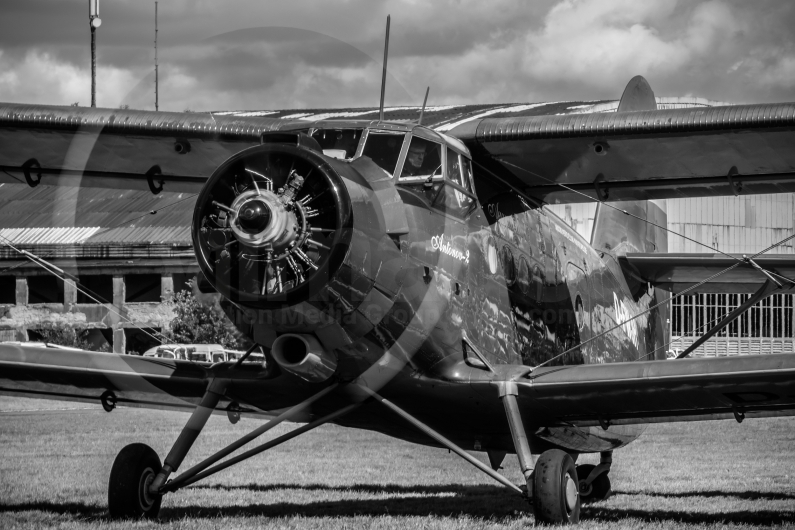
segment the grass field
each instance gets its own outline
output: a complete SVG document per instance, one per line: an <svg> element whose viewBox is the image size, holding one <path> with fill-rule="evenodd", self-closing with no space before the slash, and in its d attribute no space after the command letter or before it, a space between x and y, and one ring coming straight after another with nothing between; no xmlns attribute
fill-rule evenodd
<svg viewBox="0 0 795 530"><path fill-rule="evenodd" d="M377 434L328 425L165 498L159 523L109 521L106 512L106 483L113 460L119 448L136 440L150 444L163 458L187 418L185 414L120 408L109 414L97 406L0 397L0 527L123 528L400 528L519 528L534 524L530 506L446 450L416 446ZM583 509L581 529L644 528L720 528L795 527L795 419L780 419L652 425L641 439L615 453L612 472L613 498ZM246 419L233 426L223 417L212 417L182 469L260 424ZM505 473L518 483L520 475L515 457L507 458ZM293 427L285 424L275 430L277 435ZM581 456L580 463L595 459Z"/></svg>

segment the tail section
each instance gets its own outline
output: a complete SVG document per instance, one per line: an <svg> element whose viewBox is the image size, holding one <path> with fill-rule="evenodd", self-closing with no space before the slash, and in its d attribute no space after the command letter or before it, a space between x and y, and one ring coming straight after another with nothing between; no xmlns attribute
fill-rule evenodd
<svg viewBox="0 0 795 530"><path fill-rule="evenodd" d="M667 214L665 201L625 201L606 204L602 203L598 204L595 216L591 242L592 247L599 251L608 251L619 257L631 252L642 252L646 253L667 252L668 247L667 234Z"/></svg>

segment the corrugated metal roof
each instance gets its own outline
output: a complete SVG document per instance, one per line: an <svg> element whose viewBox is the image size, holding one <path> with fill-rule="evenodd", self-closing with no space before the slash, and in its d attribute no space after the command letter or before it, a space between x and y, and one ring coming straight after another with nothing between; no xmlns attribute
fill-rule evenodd
<svg viewBox="0 0 795 530"><path fill-rule="evenodd" d="M0 229L0 244L7 243L22 245L59 244L75 244L84 242L95 233L102 229L99 227L73 227L69 228L6 228Z"/></svg>
<svg viewBox="0 0 795 530"><path fill-rule="evenodd" d="M191 246L190 230L195 199L184 193L164 192L157 196L145 191L46 186L42 185L32 188L24 184L0 184L0 235L17 244L26 245L52 245L165 244L179 246Z"/></svg>

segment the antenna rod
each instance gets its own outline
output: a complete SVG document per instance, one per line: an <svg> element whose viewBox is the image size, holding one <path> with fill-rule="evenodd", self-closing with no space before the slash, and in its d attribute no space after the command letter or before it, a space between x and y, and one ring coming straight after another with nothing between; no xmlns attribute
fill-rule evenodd
<svg viewBox="0 0 795 530"><path fill-rule="evenodd" d="M381 89L381 93L379 117L379 122L384 121L384 111L385 89L387 70L388 48L389 40L390 22L391 16L387 15L385 43L384 54L383 67Z"/></svg>
<svg viewBox="0 0 795 530"><path fill-rule="evenodd" d="M157 48L158 26L158 3L159 2L155 1L155 39L154 43L155 53L155 110L158 111L159 109L158 80L158 61Z"/></svg>
<svg viewBox="0 0 795 530"><path fill-rule="evenodd" d="M428 86L426 90L426 91L422 107L418 121L418 125L422 124L423 117L426 106L428 96L430 87Z"/></svg>

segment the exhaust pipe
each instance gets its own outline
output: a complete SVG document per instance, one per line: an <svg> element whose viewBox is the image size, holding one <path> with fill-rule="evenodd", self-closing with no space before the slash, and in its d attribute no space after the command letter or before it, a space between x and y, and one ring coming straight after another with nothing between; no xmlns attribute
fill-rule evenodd
<svg viewBox="0 0 795 530"><path fill-rule="evenodd" d="M273 342L271 353L273 358L281 368L309 382L323 382L330 378L335 372L337 365L337 358L331 353L327 352L314 336L305 334L282 334Z"/></svg>

